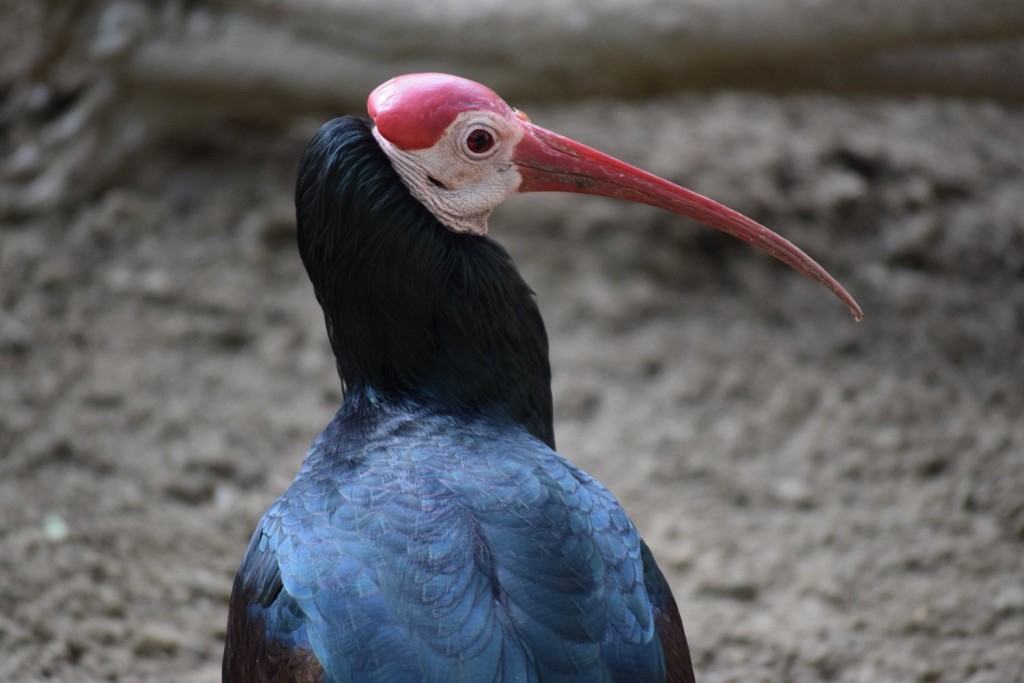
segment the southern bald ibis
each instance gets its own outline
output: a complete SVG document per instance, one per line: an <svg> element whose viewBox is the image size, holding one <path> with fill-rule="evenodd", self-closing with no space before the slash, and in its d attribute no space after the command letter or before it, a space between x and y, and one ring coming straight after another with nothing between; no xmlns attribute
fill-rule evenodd
<svg viewBox="0 0 1024 683"><path fill-rule="evenodd" d="M489 214L515 192L562 191L608 196L659 206L739 237L829 287L859 319L861 309L839 284L802 251L756 222L699 195L533 124L485 86L447 74L409 74L383 83L368 98L370 119L336 118L318 130L301 159L296 195L299 250L325 317L328 336L345 391L341 408L312 446L292 486L264 513L233 584L223 666L224 681L693 681L693 672L683 626L668 584L626 513L606 488L555 452L547 337L533 294L503 248L486 236Z"/></svg>

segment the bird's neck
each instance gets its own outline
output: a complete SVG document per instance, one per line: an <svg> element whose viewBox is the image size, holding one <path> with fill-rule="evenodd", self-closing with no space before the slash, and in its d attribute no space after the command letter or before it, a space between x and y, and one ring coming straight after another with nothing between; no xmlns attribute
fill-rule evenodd
<svg viewBox="0 0 1024 683"><path fill-rule="evenodd" d="M554 447L547 337L533 295L505 250L489 238L451 233L409 194L363 120L346 117L327 123L314 137L302 159L296 193L299 248L325 316L329 338L346 392L346 408L372 417L375 403L417 403L442 412L514 423Z"/></svg>

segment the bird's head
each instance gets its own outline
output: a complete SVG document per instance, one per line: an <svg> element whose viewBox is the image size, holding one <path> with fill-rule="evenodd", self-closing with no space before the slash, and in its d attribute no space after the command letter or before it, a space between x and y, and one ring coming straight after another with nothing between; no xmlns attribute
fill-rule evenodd
<svg viewBox="0 0 1024 683"><path fill-rule="evenodd" d="M849 309L857 320L863 318L859 305L834 278L796 246L753 220L710 199L570 139L533 124L525 114L513 108L488 87L460 77L436 73L418 73L395 77L376 88L368 97L368 112L374 123L374 135L409 190L443 225L454 232L485 235L488 218L495 207L516 192L557 191L599 195L652 205L698 221L746 241L829 288Z"/></svg>

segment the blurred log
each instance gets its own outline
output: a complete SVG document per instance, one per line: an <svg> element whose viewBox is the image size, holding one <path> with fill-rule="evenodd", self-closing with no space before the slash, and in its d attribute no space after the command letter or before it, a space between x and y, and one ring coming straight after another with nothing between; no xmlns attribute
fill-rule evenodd
<svg viewBox="0 0 1024 683"><path fill-rule="evenodd" d="M916 47L1024 39L1024 3L1019 0L862 0L764 0L602 1L576 5L534 0L498 4L448 3L411 3L395 0L290 0L213 0L190 11L176 30L162 30L125 56L125 75L139 83L198 89L230 97L243 93L279 107L283 99L300 108L361 109L367 91L394 74L416 70L451 71L486 82L508 98L520 100L561 100L600 95L636 97L689 88L778 86L781 74L789 74L787 88L842 86L842 78L821 78L816 70L824 65L831 74L849 66L857 71L858 90L870 89L871 73L878 73L890 91L899 75L898 62L861 69L857 63L878 54ZM922 78L920 59L907 83L909 92L924 84L939 84L950 59L936 65L931 78ZM1007 88L999 86L991 96L1007 96ZM946 85L942 92L956 94L955 88Z"/></svg>
<svg viewBox="0 0 1024 683"><path fill-rule="evenodd" d="M596 0L585 4L530 0L504 3L409 3L404 0L167 0L160 4L131 0L24 0L6 13L0 43L11 54L0 71L0 91L7 95L0 112L0 127L8 133L0 157L0 217L36 212L83 197L107 181L125 159L165 135L188 133L196 124L225 117L286 123L298 116L362 111L367 92L391 75L414 70L451 71L483 81L517 104L598 96L641 97L687 89L740 88L906 94L927 93L1021 101L1024 97L1024 1L1012 0Z"/></svg>
<svg viewBox="0 0 1024 683"><path fill-rule="evenodd" d="M870 56L850 62L832 63L795 64L781 70L764 69L759 88L785 92L812 90L848 94L911 96L922 94L1019 102L1024 100L1024 42L1011 42L933 47L913 47Z"/></svg>

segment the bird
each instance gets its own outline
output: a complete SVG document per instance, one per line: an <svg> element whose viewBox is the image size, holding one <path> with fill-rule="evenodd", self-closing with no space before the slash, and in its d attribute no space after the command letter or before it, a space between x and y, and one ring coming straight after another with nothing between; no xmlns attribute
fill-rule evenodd
<svg viewBox="0 0 1024 683"><path fill-rule="evenodd" d="M370 92L366 117L333 118L317 131L301 157L295 191L298 250L323 314L343 393L337 413L312 443L291 486L265 511L232 583L221 676L225 682L483 681L695 681L683 622L668 583L634 524L611 492L556 451L547 335L534 293L520 275L509 253L488 235L488 219L499 204L516 193L556 191L606 196L660 207L738 237L826 286L860 319L862 310L841 285L801 250L767 228L719 203L532 123L486 85L440 72L398 75Z"/></svg>

